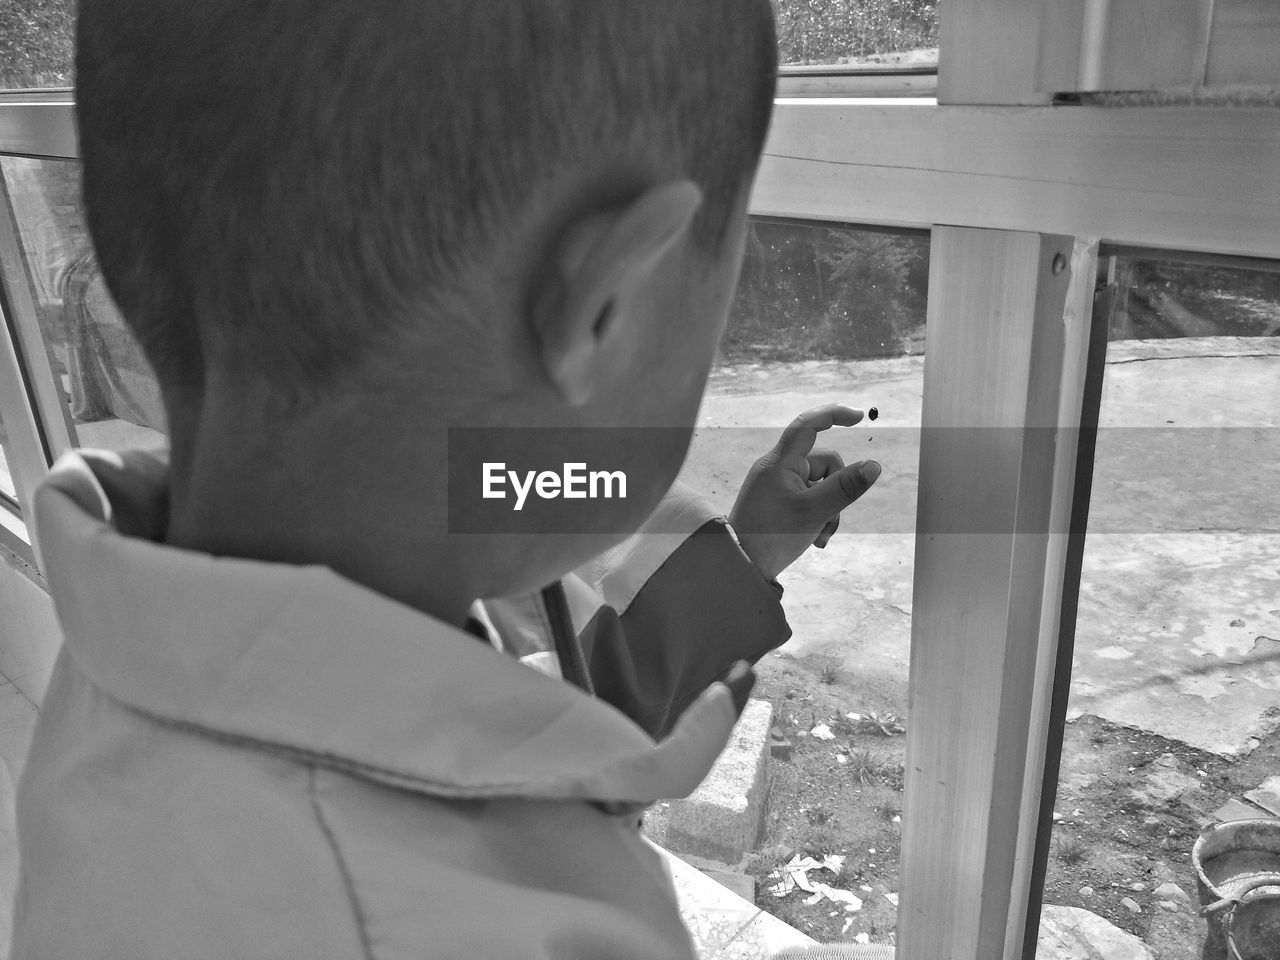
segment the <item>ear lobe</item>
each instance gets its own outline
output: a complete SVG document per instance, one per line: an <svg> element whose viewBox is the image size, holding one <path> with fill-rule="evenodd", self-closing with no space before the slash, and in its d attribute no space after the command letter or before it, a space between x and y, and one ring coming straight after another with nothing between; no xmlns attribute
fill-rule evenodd
<svg viewBox="0 0 1280 960"><path fill-rule="evenodd" d="M592 363L594 356L593 342L595 335L585 337L564 321L567 296L563 283L559 277L548 277L542 281L543 285L531 306L530 319L535 337L535 345L543 370L563 400L572 406L581 406L589 399L594 382Z"/></svg>
<svg viewBox="0 0 1280 960"><path fill-rule="evenodd" d="M566 227L548 262L549 274L540 278L531 307L530 320L544 370L561 396L572 405L584 405L594 392L599 347L621 320L618 302L629 288L646 281L656 263L680 241L702 202L702 191L690 181L678 181L654 186L627 203L582 218Z"/></svg>

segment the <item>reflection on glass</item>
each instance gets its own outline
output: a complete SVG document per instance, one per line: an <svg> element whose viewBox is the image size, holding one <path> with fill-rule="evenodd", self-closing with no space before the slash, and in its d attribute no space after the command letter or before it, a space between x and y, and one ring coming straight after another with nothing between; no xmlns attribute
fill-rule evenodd
<svg viewBox="0 0 1280 960"><path fill-rule="evenodd" d="M1280 333L1280 271L1235 268L1228 265L1146 259L1118 256L1106 261L1107 281L1114 289L1116 298L1110 324L1110 340L1238 336L1274 336Z"/></svg>
<svg viewBox="0 0 1280 960"><path fill-rule="evenodd" d="M26 284L35 305L38 326L75 427L75 441L81 445L112 449L158 445L165 424L156 380L105 288L82 218L79 194L79 166L77 162L4 157L0 159L0 186L14 217L23 260L21 272L4 275L5 284Z"/></svg>
<svg viewBox="0 0 1280 960"><path fill-rule="evenodd" d="M923 349L928 263L927 237L818 225L753 220L749 226L741 278L720 352L724 362L819 360L856 360L922 353Z"/></svg>
<svg viewBox="0 0 1280 960"><path fill-rule="evenodd" d="M780 61L788 65L847 65L892 68L936 68L938 52L939 3L919 0L776 0Z"/></svg>
<svg viewBox="0 0 1280 960"><path fill-rule="evenodd" d="M5 0L0 6L0 90L40 87L66 87L72 84L73 43L75 5L74 0Z"/></svg>
<svg viewBox="0 0 1280 960"><path fill-rule="evenodd" d="M824 549L812 548L779 577L793 639L758 663L754 697L771 702L774 732L769 809L759 841L742 869L755 879L756 904L820 941L892 943L896 926L916 497L929 239L840 226L752 221L740 286L681 479L727 513L751 463L774 446L783 427L800 412L827 402L879 408L879 419L823 433L817 447L837 450L847 463L876 458L885 471L871 491L842 517L841 527ZM689 853L688 842L665 831L669 808L658 807L647 820L653 839ZM794 879L844 892L816 897ZM861 900L861 909L847 909L846 894Z"/></svg>
<svg viewBox="0 0 1280 960"><path fill-rule="evenodd" d="M1280 272L1162 259L1116 258L1105 261L1097 309L1108 310L1110 333L1076 633L1069 709L1044 898L1047 922L1061 926L1071 920L1064 907L1084 908L1142 940L1158 955L1196 955L1206 936L1190 854L1203 825L1234 817L1280 815L1280 798L1258 789L1275 774L1280 728L1280 429Z"/></svg>

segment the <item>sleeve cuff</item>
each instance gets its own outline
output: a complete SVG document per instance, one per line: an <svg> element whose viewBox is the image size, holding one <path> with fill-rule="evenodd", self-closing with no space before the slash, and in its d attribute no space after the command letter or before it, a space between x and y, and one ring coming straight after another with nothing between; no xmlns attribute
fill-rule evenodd
<svg viewBox="0 0 1280 960"><path fill-rule="evenodd" d="M689 487L677 481L639 531L622 543L605 552L575 572L601 595L620 615L626 611L644 586L693 533L711 520L726 521L723 514L716 511Z"/></svg>

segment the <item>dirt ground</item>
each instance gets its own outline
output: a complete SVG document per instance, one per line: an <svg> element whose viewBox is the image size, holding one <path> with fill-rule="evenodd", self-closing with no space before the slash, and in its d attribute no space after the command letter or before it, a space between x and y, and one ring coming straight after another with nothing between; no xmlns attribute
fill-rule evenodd
<svg viewBox="0 0 1280 960"><path fill-rule="evenodd" d="M904 736L901 718L882 703L870 703L828 660L801 660L778 654L768 656L758 666L754 696L772 701L777 732L792 745L789 759L772 758L772 783L764 837L749 872L757 878L757 904L821 942L852 940L858 933L867 933L873 942L892 942L897 908L886 896L897 894L902 805ZM806 906L807 893L796 889L780 898L769 891L771 873L797 853L820 859L831 854L847 858L839 874L815 871L811 878L854 893L863 900L862 910L851 914L829 900ZM835 738L826 741L808 733L820 724L826 724Z"/></svg>
<svg viewBox="0 0 1280 960"><path fill-rule="evenodd" d="M860 689L855 677L842 676L827 660L772 654L759 664L755 695L773 703L777 731L792 744L789 759L772 759L773 778L765 834L747 869L757 880L757 904L821 942L851 941L860 933L882 944L894 941L901 827L904 747L902 719ZM1145 941L1158 960L1198 960L1206 924L1195 914L1196 888L1189 851L1220 805L1254 787L1280 768L1280 734L1268 738L1243 759L1227 759L1169 739L1086 715L1067 725L1044 903L1086 908ZM811 878L856 893L864 902L861 910L851 913L829 899L806 905L809 894L797 889L779 897L770 891L777 867L795 855L846 857L841 872L811 871ZM1170 880L1188 896L1171 910L1154 891ZM808 732L825 723L835 737L822 740Z"/></svg>

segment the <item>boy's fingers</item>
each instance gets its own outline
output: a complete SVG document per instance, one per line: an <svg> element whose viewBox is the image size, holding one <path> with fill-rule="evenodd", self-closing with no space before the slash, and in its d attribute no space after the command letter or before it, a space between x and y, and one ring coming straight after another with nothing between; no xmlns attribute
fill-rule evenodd
<svg viewBox="0 0 1280 960"><path fill-rule="evenodd" d="M731 668L722 681L729 688L736 712L739 716L745 708L748 699L755 682L755 675L749 663L744 660L738 660Z"/></svg>
<svg viewBox="0 0 1280 960"><path fill-rule="evenodd" d="M805 494L810 499L809 507L815 515L821 517L837 516L839 512L862 496L878 478L881 472L881 465L875 461L864 461L852 465L812 485Z"/></svg>
<svg viewBox="0 0 1280 960"><path fill-rule="evenodd" d="M814 541L814 545L820 549L824 548L838 530L840 521L839 514L832 519L827 521L822 528Z"/></svg>
<svg viewBox="0 0 1280 960"><path fill-rule="evenodd" d="M808 480L812 483L822 479L844 468L845 464L842 456L836 451L823 449L811 452L807 457L809 468Z"/></svg>
<svg viewBox="0 0 1280 960"><path fill-rule="evenodd" d="M834 426L852 426L863 419L863 411L838 404L831 404L805 411L795 418L784 430L774 450L781 458L796 455L807 456L812 449L818 433Z"/></svg>

